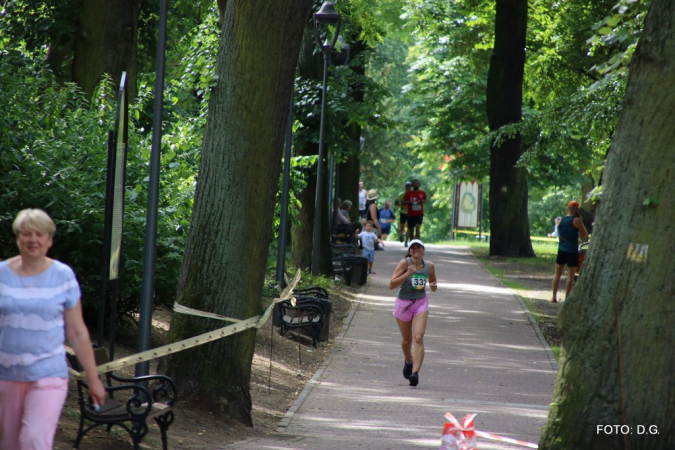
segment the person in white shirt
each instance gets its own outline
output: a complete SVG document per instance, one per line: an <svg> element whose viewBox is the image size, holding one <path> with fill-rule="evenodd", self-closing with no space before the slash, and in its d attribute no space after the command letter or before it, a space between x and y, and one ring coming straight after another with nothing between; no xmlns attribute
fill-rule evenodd
<svg viewBox="0 0 675 450"><path fill-rule="evenodd" d="M359 215L360 218L364 218L366 214L366 198L367 192L364 186L363 181L359 181L358 201Z"/></svg>

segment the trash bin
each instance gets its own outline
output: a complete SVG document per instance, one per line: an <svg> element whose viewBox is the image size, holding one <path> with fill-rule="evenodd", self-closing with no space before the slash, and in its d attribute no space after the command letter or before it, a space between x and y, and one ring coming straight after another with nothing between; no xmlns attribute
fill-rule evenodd
<svg viewBox="0 0 675 450"><path fill-rule="evenodd" d="M350 256L349 260L352 266L352 281L359 285L364 285L367 283L368 267L368 258L360 256Z"/></svg>

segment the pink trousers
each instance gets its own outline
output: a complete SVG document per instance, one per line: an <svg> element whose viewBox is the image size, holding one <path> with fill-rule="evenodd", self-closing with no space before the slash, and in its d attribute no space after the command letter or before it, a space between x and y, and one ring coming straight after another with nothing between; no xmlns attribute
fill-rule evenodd
<svg viewBox="0 0 675 450"><path fill-rule="evenodd" d="M0 450L52 450L54 437L64 403L66 399L68 388L68 379L54 377L41 379L35 382L0 381Z"/></svg>

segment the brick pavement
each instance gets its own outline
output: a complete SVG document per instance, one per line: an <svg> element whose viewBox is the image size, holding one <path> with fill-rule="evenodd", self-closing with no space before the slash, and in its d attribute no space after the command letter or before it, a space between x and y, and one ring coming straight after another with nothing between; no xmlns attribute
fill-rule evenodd
<svg viewBox="0 0 675 450"><path fill-rule="evenodd" d="M474 257L461 248L428 245L425 257L435 263L439 285L437 292L429 293L430 311L425 342L426 353L418 387L410 387L401 374L403 362L398 329L392 314L395 292L388 289L389 278L406 251L399 242L387 242L386 251L376 253L375 271L361 295L359 303L350 313L335 344L332 355L317 373L279 425L277 436L254 439L230 445L224 449L394 449L439 448L445 413L449 411L459 419L468 413L478 413L475 422L477 430L536 443L544 426L553 389L556 365L548 347L518 297L487 272ZM479 438L479 449L506 449L525 448Z"/></svg>

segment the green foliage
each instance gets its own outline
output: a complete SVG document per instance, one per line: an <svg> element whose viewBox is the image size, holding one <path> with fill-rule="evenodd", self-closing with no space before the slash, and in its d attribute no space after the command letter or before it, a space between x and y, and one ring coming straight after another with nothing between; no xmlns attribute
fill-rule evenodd
<svg viewBox="0 0 675 450"><path fill-rule="evenodd" d="M52 43L58 47L65 44L75 32L77 19L81 2L77 0L70 0L55 2L47 2L40 0L13 0L3 2L3 8L0 12L0 49L15 47L22 45L29 51L35 51Z"/></svg>
<svg viewBox="0 0 675 450"><path fill-rule="evenodd" d="M633 55L642 32L644 20L652 1L620 0L612 9L613 13L606 15L593 25L594 35L587 40L591 47L589 54L595 54L609 49L610 53L608 58L592 68L602 74L603 78L592 85L592 89L619 78L625 84L628 72L628 66Z"/></svg>
<svg viewBox="0 0 675 450"><path fill-rule="evenodd" d="M111 91L111 81L107 79L97 90L90 105L74 85L60 87L40 59L17 51L5 51L0 60L0 87L8 100L0 104L0 135L2 178L0 182L0 201L3 206L0 218L5 230L0 244L4 255L16 254L16 249L11 231L11 223L16 212L24 208L43 208L52 216L57 226L57 232L50 255L72 266L81 284L85 308L91 314L98 302L101 261L107 158L107 132L114 124L116 96ZM191 208L193 182L184 177L176 163L186 158L187 152L176 149L165 153L162 160L162 182L158 227L155 291L156 301L171 305L179 272L185 232ZM130 126L122 263L120 274L120 314L129 314L138 311L145 232L150 136L134 128L133 122ZM139 104L131 106L132 118Z"/></svg>
<svg viewBox="0 0 675 450"><path fill-rule="evenodd" d="M531 227L541 233L548 233L554 207L541 199L546 198L555 204L555 192L562 190L570 197L578 197L583 184L598 184L617 121L625 86L625 64L638 37L645 6L626 0L615 6L615 0L592 2L538 0L530 3L522 122L506 126L494 133L488 133L485 111L486 78L494 33L494 2L471 0L448 2L440 0L410 0L404 2L401 17L404 29L411 32L412 41L387 35L371 61L371 67L392 91L392 102L385 104L386 130L372 134L376 141L375 147L387 149L368 156L377 164L368 174L379 182L399 185L407 176L420 175L428 178L425 187L434 194L432 206L450 204L454 181L466 179L486 180L490 164L488 148L493 139L500 140L520 134L526 150L519 164L527 168L530 188ZM389 159L400 161L398 168L387 166ZM407 56L403 64L402 46Z"/></svg>
<svg viewBox="0 0 675 450"><path fill-rule="evenodd" d="M532 236L546 236L554 231L554 219L558 216L564 216L566 213L565 209L568 202L574 199L579 200L575 195L576 191L568 186L566 189L556 187L546 188L531 188L529 194L528 216L529 222L530 232Z"/></svg>

